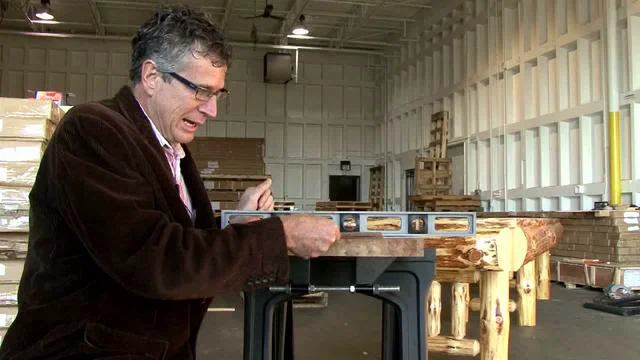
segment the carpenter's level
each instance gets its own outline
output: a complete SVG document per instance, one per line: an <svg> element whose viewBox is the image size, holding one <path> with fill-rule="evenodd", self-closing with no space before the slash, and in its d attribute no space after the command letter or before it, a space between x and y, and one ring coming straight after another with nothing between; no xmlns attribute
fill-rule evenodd
<svg viewBox="0 0 640 360"><path fill-rule="evenodd" d="M327 211L258 211L224 210L221 213L221 222L223 227L229 224L229 221L236 217L253 217L268 218L274 216L286 216L303 214L327 217L335 221L343 233L351 232L368 233L380 233L387 236L413 236L420 235L443 236L470 236L475 235L476 226L476 214L471 212L391 212Z"/></svg>

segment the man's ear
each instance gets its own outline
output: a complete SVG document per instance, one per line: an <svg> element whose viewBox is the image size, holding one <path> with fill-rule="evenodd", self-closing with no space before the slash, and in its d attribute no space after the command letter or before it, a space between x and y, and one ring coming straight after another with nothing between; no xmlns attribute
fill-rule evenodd
<svg viewBox="0 0 640 360"><path fill-rule="evenodd" d="M162 81L162 75L158 69L154 61L150 60L145 60L141 67L141 84L144 90L147 95L152 96L156 91L159 85L159 82Z"/></svg>

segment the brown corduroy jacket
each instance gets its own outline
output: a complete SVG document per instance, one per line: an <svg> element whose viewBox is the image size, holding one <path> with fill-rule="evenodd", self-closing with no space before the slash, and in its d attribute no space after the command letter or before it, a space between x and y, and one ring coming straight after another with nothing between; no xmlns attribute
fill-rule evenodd
<svg viewBox="0 0 640 360"><path fill-rule="evenodd" d="M64 118L47 147L31 195L29 248L18 294L19 313L7 333L0 350L0 359L92 359L96 358L157 359L194 359L197 333L212 297L225 292L246 290L286 281L288 276L288 259L281 220L274 218L244 225L232 225L220 230L216 228L207 195L187 146L181 169L196 212L195 225L191 220L181 200L163 151L148 121L128 87L123 87L113 99L73 107Z"/></svg>

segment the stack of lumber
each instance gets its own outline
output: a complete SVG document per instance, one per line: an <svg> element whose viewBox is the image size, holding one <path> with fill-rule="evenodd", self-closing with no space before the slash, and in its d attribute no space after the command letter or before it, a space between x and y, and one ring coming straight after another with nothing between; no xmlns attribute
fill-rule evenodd
<svg viewBox="0 0 640 360"><path fill-rule="evenodd" d="M293 211L296 209L294 201L275 201L274 204L274 210L277 211Z"/></svg>
<svg viewBox="0 0 640 360"><path fill-rule="evenodd" d="M372 206L370 202L344 201L317 201L316 204L316 211L372 211Z"/></svg>
<svg viewBox="0 0 640 360"><path fill-rule="evenodd" d="M219 175L213 174L211 175L201 175L213 210L218 213L221 210L235 210L242 194L247 188L256 186L270 177L263 175Z"/></svg>
<svg viewBox="0 0 640 360"><path fill-rule="evenodd" d="M385 172L383 166L378 166L370 169L370 178L369 195L369 199L372 205L372 211L380 211L384 210L384 182Z"/></svg>
<svg viewBox="0 0 640 360"><path fill-rule="evenodd" d="M415 167L415 195L448 195L451 191L452 183L451 160L447 159L424 157L417 157Z"/></svg>
<svg viewBox="0 0 640 360"><path fill-rule="evenodd" d="M480 196L468 196L446 195L415 195L410 197L411 202L415 208L421 211L442 211L473 212L481 210Z"/></svg>
<svg viewBox="0 0 640 360"><path fill-rule="evenodd" d="M17 291L27 250L29 223L29 194L35 181L41 158L47 143L64 113L55 102L48 100L0 98L0 339L17 314Z"/></svg>
<svg viewBox="0 0 640 360"><path fill-rule="evenodd" d="M194 141L188 145L189 150L199 170L202 175L222 174L231 175L265 175L264 152L264 139L258 138L229 138L207 137L194 138Z"/></svg>

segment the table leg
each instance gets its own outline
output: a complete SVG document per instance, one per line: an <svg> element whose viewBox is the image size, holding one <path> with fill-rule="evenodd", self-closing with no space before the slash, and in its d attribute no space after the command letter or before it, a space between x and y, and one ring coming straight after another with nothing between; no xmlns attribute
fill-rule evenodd
<svg viewBox="0 0 640 360"><path fill-rule="evenodd" d="M509 272L505 271L488 271L482 273L480 285L481 306L480 323L480 336L481 360L507 360L509 349L510 315L508 310L509 298Z"/></svg>

